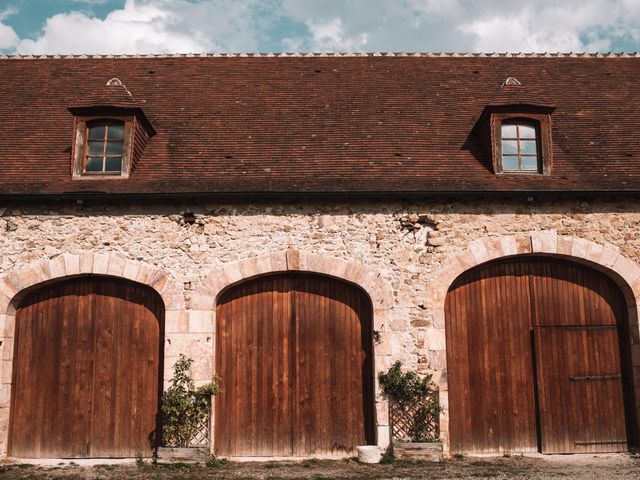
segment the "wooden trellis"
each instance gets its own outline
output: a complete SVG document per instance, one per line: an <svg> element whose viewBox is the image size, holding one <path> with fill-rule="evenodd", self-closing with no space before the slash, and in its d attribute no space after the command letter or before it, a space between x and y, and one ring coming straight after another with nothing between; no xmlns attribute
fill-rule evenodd
<svg viewBox="0 0 640 480"><path fill-rule="evenodd" d="M198 425L198 426L191 437L189 441L189 447L208 447L210 444L210 427L211 409L211 405L209 405L208 412L207 414Z"/></svg>
<svg viewBox="0 0 640 480"><path fill-rule="evenodd" d="M426 407L435 401L437 406L438 399L438 395L435 391L432 396L425 399L422 402L405 405L390 401L389 406L393 438L397 440L411 440L416 429L416 415L421 407ZM427 438L434 439L438 439L440 434L439 427L439 413L429 415L423 432Z"/></svg>

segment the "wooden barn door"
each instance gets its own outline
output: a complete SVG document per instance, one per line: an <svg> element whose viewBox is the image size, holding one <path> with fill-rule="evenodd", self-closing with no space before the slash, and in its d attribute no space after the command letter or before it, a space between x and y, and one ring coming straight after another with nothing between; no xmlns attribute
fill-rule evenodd
<svg viewBox="0 0 640 480"><path fill-rule="evenodd" d="M150 439L155 435L162 364L161 360L163 312L162 301L156 293L141 285L104 277L85 277L45 287L26 297L17 310L10 443L10 455L22 458L132 457L139 453L151 455Z"/></svg>
<svg viewBox="0 0 640 480"><path fill-rule="evenodd" d="M294 456L352 454L355 446L374 442L371 319L370 302L360 290L343 282L321 276L296 274L278 274L247 282L226 292L220 300L216 314L217 330L216 353L218 373L222 380L222 393L216 397L215 445L217 454L232 456Z"/></svg>
<svg viewBox="0 0 640 480"><path fill-rule="evenodd" d="M605 275L575 263L540 257L525 257L512 260L490 263L467 272L452 285L446 300L446 314L451 447L453 451L489 452L541 450L546 453L602 452L627 450L631 410L623 386L631 379L623 367L628 360L624 337L625 303L619 288Z"/></svg>
<svg viewBox="0 0 640 480"><path fill-rule="evenodd" d="M625 401L623 378L630 378L623 370L623 359L627 360L624 329L626 304L618 287L608 277L580 266L569 268L566 264L546 261L530 265L530 283L534 302L532 307L540 424L541 449L543 453L582 453L627 451L629 442L627 424Z"/></svg>

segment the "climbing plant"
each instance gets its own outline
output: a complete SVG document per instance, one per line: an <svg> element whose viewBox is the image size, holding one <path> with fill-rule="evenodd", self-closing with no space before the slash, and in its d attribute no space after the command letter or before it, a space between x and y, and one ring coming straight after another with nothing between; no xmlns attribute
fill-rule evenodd
<svg viewBox="0 0 640 480"><path fill-rule="evenodd" d="M173 368L173 377L170 382L169 388L163 393L161 408L163 423L163 444L167 446L180 447L189 447L192 439L199 429L203 422L207 421L211 396L217 395L220 391L220 380L218 376L214 376L210 382L197 388L189 372L194 360L181 353Z"/></svg>
<svg viewBox="0 0 640 480"><path fill-rule="evenodd" d="M413 371L402 371L402 362L398 361L387 371L379 374L379 381L383 392L390 404L390 412L393 429L394 439L417 442L426 442L437 441L439 436L439 414L441 410L439 403L437 386L432 382L432 375L429 374L422 376Z"/></svg>

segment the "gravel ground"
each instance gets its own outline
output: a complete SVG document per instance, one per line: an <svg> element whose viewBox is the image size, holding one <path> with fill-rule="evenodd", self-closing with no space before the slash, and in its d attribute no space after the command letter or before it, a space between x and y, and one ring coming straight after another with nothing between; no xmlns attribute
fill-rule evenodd
<svg viewBox="0 0 640 480"><path fill-rule="evenodd" d="M182 480L209 479L307 479L311 480L334 479L430 479L543 479L553 478L574 479L640 480L640 457L624 455L607 456L565 456L533 458L516 456L493 458L466 458L446 460L438 463L404 462L397 461L387 465L364 465L352 460L333 461L308 460L301 462L255 463L224 463L213 467L177 465L154 467L150 465L97 465L91 467L65 464L52 467L43 467L28 465L5 464L0 467L0 479L62 479L95 480L99 479Z"/></svg>

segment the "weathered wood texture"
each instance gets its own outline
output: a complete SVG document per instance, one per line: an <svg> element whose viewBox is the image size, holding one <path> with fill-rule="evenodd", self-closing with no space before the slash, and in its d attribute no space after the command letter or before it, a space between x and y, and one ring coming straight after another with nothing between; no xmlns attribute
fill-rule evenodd
<svg viewBox="0 0 640 480"><path fill-rule="evenodd" d="M233 456L291 456L353 454L356 446L374 443L372 350L370 302L364 293L349 284L322 276L289 273L264 277L244 283L224 293L219 302L217 314L216 366L222 380L222 393L216 397L215 420L215 446L217 454Z"/></svg>
<svg viewBox="0 0 640 480"><path fill-rule="evenodd" d="M453 451L491 452L506 451L542 451L546 453L601 452L626 450L631 424L629 402L623 392L623 381L630 382L630 375L620 367L628 362L628 349L624 333L626 322L625 303L619 288L604 274L575 263L540 257L527 257L520 259L495 262L470 270L457 280L448 293L445 310L446 315L451 447ZM615 379L573 381L570 376L622 375Z"/></svg>
<svg viewBox="0 0 640 480"><path fill-rule="evenodd" d="M412 460L441 461L443 457L443 448L442 443L438 442L421 443L415 442L393 442L393 454L395 459Z"/></svg>
<svg viewBox="0 0 640 480"><path fill-rule="evenodd" d="M155 431L162 366L163 304L159 296L149 288L134 283L102 277L86 277L44 287L25 298L17 311L10 441L10 455L23 458L132 457L139 453L151 455L150 439Z"/></svg>

